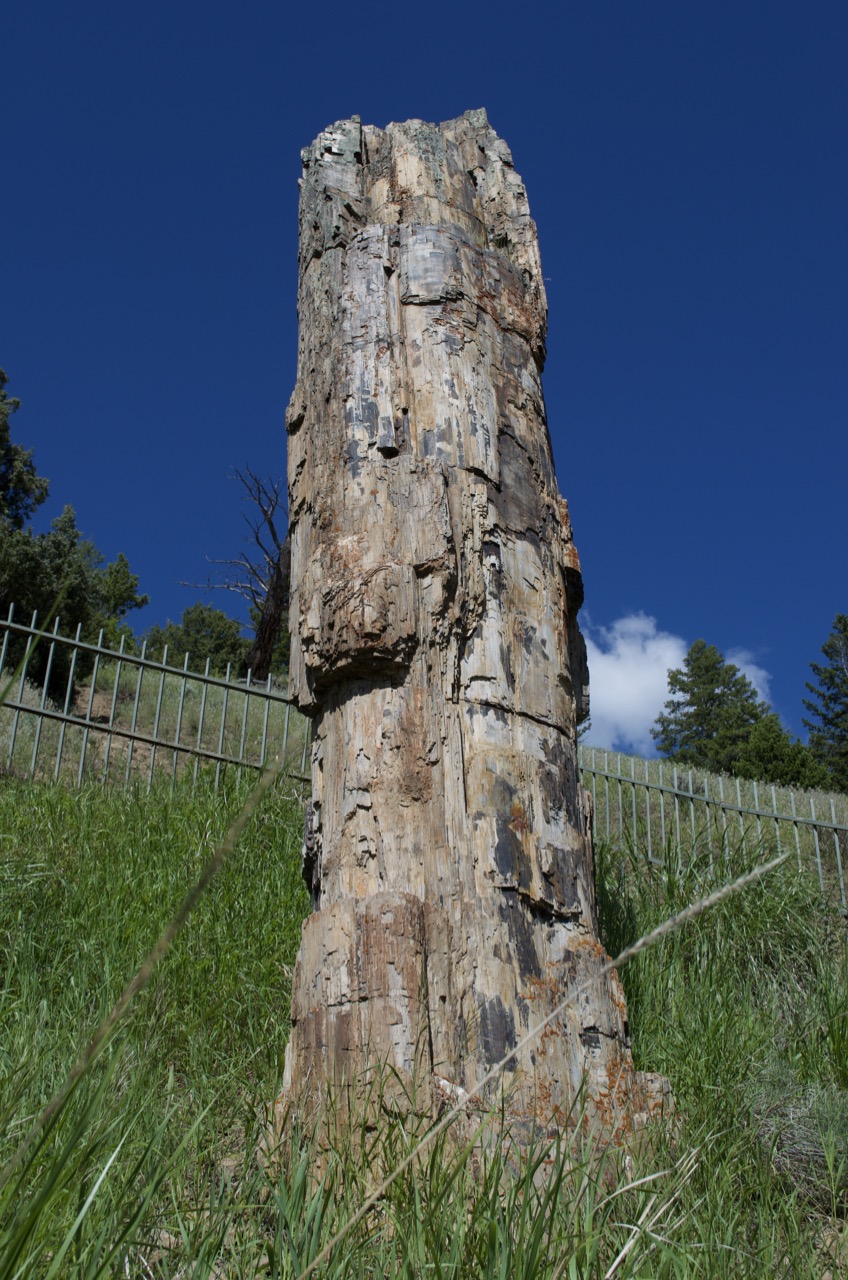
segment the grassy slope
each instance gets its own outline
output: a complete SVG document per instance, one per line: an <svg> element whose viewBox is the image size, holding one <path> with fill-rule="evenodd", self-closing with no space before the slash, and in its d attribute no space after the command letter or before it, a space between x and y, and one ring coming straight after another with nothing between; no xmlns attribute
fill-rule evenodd
<svg viewBox="0 0 848 1280"><path fill-rule="evenodd" d="M464 1161L442 1150L398 1184L325 1274L343 1276L605 1276L703 1276L822 1275L824 1246L835 1225L848 1151L848 998L844 922L791 866L638 959L624 974L639 1065L666 1073L674 1087L680 1117L675 1131L638 1159L632 1178L663 1175L611 1197L602 1177L567 1151L557 1165L564 1184L544 1194L519 1181L502 1194L496 1148L487 1179L471 1184ZM274 1095L286 1036L289 976L307 903L297 872L301 817L295 801L273 793L104 1060L78 1091L24 1174L0 1190L0 1279L20 1274L184 1276L190 1259L196 1276L293 1276L359 1201L376 1158L331 1160L323 1185L311 1190L309 1146L280 1173L259 1169L252 1157L258 1103ZM6 779L0 783L0 1138L6 1156L173 911L240 800L235 787L217 798L211 790L71 792ZM704 890L707 881L696 863L680 874L632 865L599 850L599 892L605 941L613 951ZM405 1123L388 1117L375 1139L389 1165L409 1148ZM122 1141L89 1208L86 1199Z"/></svg>
<svg viewBox="0 0 848 1280"><path fill-rule="evenodd" d="M681 1142L701 1148L699 1167L693 1179L690 1240L703 1275L822 1275L813 1251L828 1237L828 1223L844 1213L848 1174L848 974L844 920L832 904L823 903L814 876L800 876L791 860L760 884L731 899L645 954L623 971L637 1065L669 1076L682 1120ZM703 894L710 881L706 866L696 861L683 871L670 855L663 870L633 857L626 864L608 849L601 849L598 876L603 939L612 951ZM739 856L724 869L727 880L744 869Z"/></svg>
<svg viewBox="0 0 848 1280"><path fill-rule="evenodd" d="M26 1122L58 1086L80 1049L171 916L243 798L233 787L216 796L209 786L156 789L150 796L134 791L89 789L77 794L55 787L6 780L0 784L0 1072L3 1083L0 1119L6 1123L4 1159ZM243 1147L244 1124L251 1124L257 1099L273 1097L287 1035L290 974L308 901L298 872L302 816L298 803L279 792L268 797L236 851L136 1007L111 1052L114 1074L93 1131L105 1131L113 1118L120 1129L132 1119L131 1137L120 1155L122 1165L140 1154L168 1111L170 1122L156 1139L153 1163L164 1161L193 1122L210 1109L191 1140L193 1156L200 1166L209 1148ZM76 1187L52 1204L46 1242L78 1211Z"/></svg>

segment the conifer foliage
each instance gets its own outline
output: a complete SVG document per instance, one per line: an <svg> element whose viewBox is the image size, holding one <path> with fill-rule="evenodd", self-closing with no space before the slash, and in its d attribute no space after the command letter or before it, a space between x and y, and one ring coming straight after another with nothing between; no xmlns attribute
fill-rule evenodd
<svg viewBox="0 0 848 1280"><path fill-rule="evenodd" d="M0 369L0 520L13 529L20 530L46 498L48 493L48 481L37 474L33 458L33 451L24 449L21 445L11 443L10 418L20 407L20 400L7 395L5 388L9 380L4 370Z"/></svg>
<svg viewBox="0 0 848 1280"><path fill-rule="evenodd" d="M168 664L180 666L188 654L191 670L202 671L208 658L211 674L224 675L229 666L236 671L241 669L249 643L241 634L241 625L221 611L199 601L185 610L179 623L168 621L164 627L154 626L147 633L147 656L164 660L166 646Z"/></svg>
<svg viewBox="0 0 848 1280"><path fill-rule="evenodd" d="M848 614L836 614L831 632L821 650L827 662L810 664L816 683L807 682L806 687L812 695L812 699L804 699L804 705L813 719L802 721L809 732L810 749L827 770L833 786L842 791L848 791Z"/></svg>
<svg viewBox="0 0 848 1280"><path fill-rule="evenodd" d="M689 648L683 668L669 671L668 686L671 696L651 731L660 753L683 764L717 772L732 773L754 726L768 711L766 704L760 700L752 683L734 664L727 661L716 647L700 639Z"/></svg>
<svg viewBox="0 0 848 1280"><path fill-rule="evenodd" d="M829 773L806 745L789 734L774 711L758 695L751 681L732 663L727 661L717 648L700 639L690 647L682 668L669 671L668 684L671 695L651 732L660 753L678 763L710 771L751 778L780 785L808 788L828 786Z"/></svg>

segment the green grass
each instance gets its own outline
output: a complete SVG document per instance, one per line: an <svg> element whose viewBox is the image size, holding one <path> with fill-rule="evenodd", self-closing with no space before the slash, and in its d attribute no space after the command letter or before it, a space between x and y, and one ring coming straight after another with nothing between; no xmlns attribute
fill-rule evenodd
<svg viewBox="0 0 848 1280"><path fill-rule="evenodd" d="M668 1076L676 1097L677 1119L634 1150L625 1168L620 1154L581 1151L568 1141L519 1153L493 1115L484 1144L439 1138L391 1187L317 1274L336 1277L564 1277L820 1277L841 1235L848 1175L848 975L844 919L791 863L638 957L623 972L637 1064ZM264 1108L277 1091L287 1030L291 970L308 901L298 873L302 816L296 799L281 788L268 794L236 850L109 1047L8 1181L0 1186L0 1280L16 1276L297 1277L371 1192L379 1171L396 1167L422 1131L420 1121L377 1105L354 1126L335 1130L329 1154L319 1160L311 1134L295 1135L276 1160L257 1159ZM217 794L206 776L193 791L190 778L127 791L86 787L80 792L7 778L0 781L0 1158L8 1158L173 913L244 798L247 783L230 781ZM663 871L601 845L597 853L602 935L612 953L713 886L706 858L669 856ZM735 875L756 859L728 850L726 872Z"/></svg>
<svg viewBox="0 0 848 1280"><path fill-rule="evenodd" d="M216 793L207 778L193 791L187 783L152 791L83 789L80 793L7 779L0 783L0 1060L3 1160L62 1080L76 1056L174 912L243 798L244 788L230 783ZM108 1075L76 1153L92 1147L83 1165L92 1172L117 1133L126 1140L100 1201L112 1202L111 1184L154 1142L146 1160L164 1166L193 1125L182 1173L194 1180L209 1161L243 1153L245 1130L253 1128L257 1099L273 1097L287 1037L291 971L307 900L298 869L302 815L297 800L280 789L267 798L248 831L110 1048L109 1058L80 1088L62 1117L49 1152L55 1154ZM56 1197L40 1226L48 1252L75 1216L87 1177L81 1174ZM129 1202L151 1176L142 1170L121 1198ZM25 1199L39 1181L36 1164L31 1189L19 1188L15 1200Z"/></svg>
<svg viewBox="0 0 848 1280"><path fill-rule="evenodd" d="M690 1226L692 1242L708 1261L698 1275L821 1275L815 1254L833 1219L844 1215L848 1190L848 1100L844 1035L848 1016L845 919L832 903L823 902L813 874L801 875L791 859L760 884L729 900L641 956L623 971L637 1065L664 1073L671 1081L682 1122L679 1141L704 1147L691 1190L698 1197ZM707 854L686 862L668 848L664 868L652 867L643 856L624 859L602 846L598 874L603 940L612 951L702 894L710 879ZM722 859L728 879L745 868L740 852Z"/></svg>

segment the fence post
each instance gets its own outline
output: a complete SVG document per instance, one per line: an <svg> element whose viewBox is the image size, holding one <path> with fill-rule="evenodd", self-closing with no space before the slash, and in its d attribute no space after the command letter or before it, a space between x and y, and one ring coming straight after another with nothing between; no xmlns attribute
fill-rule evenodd
<svg viewBox="0 0 848 1280"><path fill-rule="evenodd" d="M836 817L835 806L833 796L830 800L831 817L833 825L833 836L840 891L840 898L843 911L846 909L846 899L840 846L838 833L836 829Z"/></svg>
<svg viewBox="0 0 848 1280"><path fill-rule="evenodd" d="M26 685L26 676L30 657L34 647L34 642L27 641L24 657L22 661L17 700L17 704L22 704ZM13 760L20 714L19 708L15 707L7 763L7 767L11 769ZM37 625L37 611L34 610L31 621L31 626L33 633Z"/></svg>
<svg viewBox="0 0 848 1280"><path fill-rule="evenodd" d="M604 754L604 777L605 799L605 838L609 843L610 837L610 802L609 787L608 764L608 753L605 749Z"/></svg>
<svg viewBox="0 0 848 1280"><path fill-rule="evenodd" d="M722 823L722 831L721 835L722 843L722 858L723 866L726 868L728 862L729 852L729 847L727 835L727 817L724 800L723 775L719 774L719 798Z"/></svg>
<svg viewBox="0 0 848 1280"><path fill-rule="evenodd" d="M635 760L631 755L630 760L631 786L632 837L634 853L637 848L637 816L636 793L635 766Z"/></svg>
<svg viewBox="0 0 848 1280"><path fill-rule="evenodd" d="M594 771L594 748L593 753L592 768L590 772L591 782L592 804L593 822L597 823L597 783L596 774ZM581 776L580 783L583 781Z"/></svg>
<svg viewBox="0 0 848 1280"><path fill-rule="evenodd" d="M14 613L14 603L10 603L8 614L6 622L6 629L4 633L2 648L0 650L0 678L2 678L6 657L9 637L11 633L11 625L13 621ZM5 692L0 688L0 696Z"/></svg>
<svg viewBox="0 0 848 1280"><path fill-rule="evenodd" d="M146 658L147 641L142 641L141 662L138 669L138 677L135 692L131 725L131 734L136 733L141 690L144 672L144 662ZM135 740L131 735L128 749L125 776L125 783L129 783L131 772Z"/></svg>
<svg viewBox="0 0 848 1280"><path fill-rule="evenodd" d="M304 739L303 752L301 762L301 776L305 771L308 751L311 739L312 721L307 718L304 725Z"/></svg>
<svg viewBox="0 0 848 1280"><path fill-rule="evenodd" d="M802 869L802 862L798 824L796 819L793 824L795 844L799 871ZM793 820L797 818L795 795L794 791L790 791L790 802Z"/></svg>
<svg viewBox="0 0 848 1280"><path fill-rule="evenodd" d="M48 652L48 658L42 690L40 709L43 713L46 707L49 686L55 653L56 643L56 638L58 634L59 616L54 619L53 635ZM40 715L37 719L34 737L34 742L30 768L30 780L34 779L37 766L37 758L39 750L44 716Z"/></svg>
<svg viewBox="0 0 848 1280"><path fill-rule="evenodd" d="M119 655L114 678L108 725L109 731L114 727L115 714L117 706L120 679L122 672L122 657L124 653L126 636L122 634L120 640ZM102 781L104 785L108 782L108 774L113 736L111 731L107 735L102 774Z"/></svg>
<svg viewBox="0 0 848 1280"><path fill-rule="evenodd" d="M741 849L744 857L746 851L745 828L742 811L740 781L738 776L735 781L736 787L737 810L740 829L741 845Z"/></svg>
<svg viewBox="0 0 848 1280"><path fill-rule="evenodd" d="M811 794L809 799L811 816L814 824L813 829L817 868L821 891L824 895L824 882L818 828L816 824L816 817L814 799Z"/></svg>
<svg viewBox="0 0 848 1280"><path fill-rule="evenodd" d="M266 757L268 728L270 709L271 677L269 672L266 683L266 694L265 705L263 717L262 734L260 750L260 758L259 765L260 769L264 769Z"/></svg>
<svg viewBox="0 0 848 1280"><path fill-rule="evenodd" d="M218 752L219 756L223 754L223 750L225 737L225 726L228 704L228 697L229 689L225 687L223 696L219 736L218 747ZM215 788L217 792L219 786L221 773L221 760L216 761ZM231 664L227 663L225 681L229 684L231 669Z"/></svg>
<svg viewBox="0 0 848 1280"><path fill-rule="evenodd" d="M175 748L180 747L181 737L181 729L184 709L189 658L188 652L184 655L183 674L180 685L180 693L175 731ZM171 787L172 794L175 786L179 754L179 750L175 749L173 755Z"/></svg>
<svg viewBox="0 0 848 1280"><path fill-rule="evenodd" d="M242 721L241 735L239 747L239 760L243 763L244 759L249 703L251 692L251 683L252 671L248 669L246 680Z"/></svg>
<svg viewBox="0 0 848 1280"><path fill-rule="evenodd" d="M781 852L780 827L777 814L778 814L776 791L773 783L771 787L772 805L772 809L774 816L776 837L777 853L779 856Z"/></svg>
<svg viewBox="0 0 848 1280"><path fill-rule="evenodd" d="M208 688L208 682L211 658L207 657L204 672L204 682L202 686L201 703L196 744L198 753L202 745L202 738L204 725ZM196 753L194 762L192 788L196 786L198 773L200 756ZM217 785L217 774L216 776L216 787Z"/></svg>
<svg viewBox="0 0 848 1280"><path fill-rule="evenodd" d="M147 794L151 790L154 774L157 743L159 736L159 730L163 697L169 646L166 644L163 651L161 672L154 721L153 737L154 741L151 745L151 752L147 784Z"/></svg>
<svg viewBox="0 0 848 1280"><path fill-rule="evenodd" d="M679 803L679 789L678 770L677 765L673 765L673 772L674 802L674 812L677 854L678 863L680 863L682 854L680 822Z"/></svg>
<svg viewBox="0 0 848 1280"><path fill-rule="evenodd" d="M78 787L82 786L89 739L89 727L92 717L93 704L100 661L100 651L103 641L103 631L101 628L98 639L98 650L95 655L86 716L86 725L83 731L83 736L77 782Z"/></svg>
<svg viewBox="0 0 848 1280"><path fill-rule="evenodd" d="M281 765L284 769L287 765L287 753L290 715L291 709L291 704L287 702L284 720L283 735L283 740L281 750Z"/></svg>
<svg viewBox="0 0 848 1280"><path fill-rule="evenodd" d="M762 853L763 845L762 824L760 814L760 807L757 782L754 779L753 783L754 805L756 812L757 833L758 845L758 850Z"/></svg>
<svg viewBox="0 0 848 1280"><path fill-rule="evenodd" d="M73 691L76 665L79 649L74 647L72 654L63 707L63 715L67 717L70 713L71 701ZM66 732L66 723L64 719L60 726L54 773L54 782L58 783L59 779ZM80 641L82 623L77 624L75 639L75 645L78 646Z"/></svg>

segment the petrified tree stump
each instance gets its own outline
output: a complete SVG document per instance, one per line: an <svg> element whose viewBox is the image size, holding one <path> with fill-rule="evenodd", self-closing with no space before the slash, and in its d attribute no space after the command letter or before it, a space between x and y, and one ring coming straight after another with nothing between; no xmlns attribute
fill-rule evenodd
<svg viewBox="0 0 848 1280"><path fill-rule="evenodd" d="M590 1113L608 1132L627 1113L635 1086L623 996L617 977L598 972L606 957L597 937L591 826L576 764L576 727L588 712L588 672L577 616L583 587L566 504L557 491L541 384L546 328L546 302L535 226L508 148L491 128L483 110L437 126L414 120L377 130L353 118L328 127L302 154L298 380L287 415L292 558L290 694L313 721L312 790L303 860L315 911L305 923L295 975L285 1088L288 1097L360 1079L367 1066L388 1065L400 1080L468 1090L572 989L588 988L503 1077L513 1114L545 1121L568 1114L582 1086Z"/></svg>

